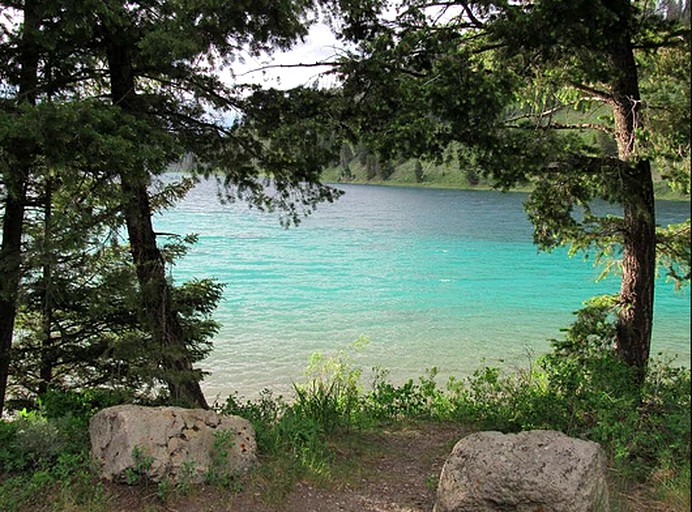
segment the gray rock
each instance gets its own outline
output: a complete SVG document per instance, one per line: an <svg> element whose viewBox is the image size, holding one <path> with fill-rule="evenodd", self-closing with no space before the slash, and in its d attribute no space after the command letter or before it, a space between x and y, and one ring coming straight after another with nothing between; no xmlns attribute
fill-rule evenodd
<svg viewBox="0 0 692 512"><path fill-rule="evenodd" d="M254 431L249 421L239 417L219 415L212 411L200 409L187 409L176 407L148 407L129 405L120 405L102 410L93 417L90 423L91 456L99 468L101 477L110 480L127 480L128 476L141 474L156 482L168 479L173 481L202 482L211 471L224 472L228 475L244 472L256 462L256 444Z"/></svg>
<svg viewBox="0 0 692 512"><path fill-rule="evenodd" d="M469 435L458 442L444 465L439 482L434 512L488 512L503 511L528 512L607 512L609 508L605 454L597 443L571 438L560 432L535 430L506 435L499 432L480 432Z"/></svg>

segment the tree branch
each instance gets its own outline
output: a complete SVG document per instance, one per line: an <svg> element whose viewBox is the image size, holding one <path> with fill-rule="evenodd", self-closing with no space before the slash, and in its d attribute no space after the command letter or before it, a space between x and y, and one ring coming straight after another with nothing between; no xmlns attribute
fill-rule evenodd
<svg viewBox="0 0 692 512"><path fill-rule="evenodd" d="M547 166L547 170L561 171L578 168L585 173L592 174L601 173L605 171L613 171L624 172L631 171L632 167L630 164L616 157L594 157L578 154L574 154L569 156L566 160L552 163Z"/></svg>
<svg viewBox="0 0 692 512"><path fill-rule="evenodd" d="M527 130L550 130L554 129L559 130L574 130L593 129L611 135L615 132L605 126L593 123L570 124L566 124L554 122L550 122L544 125L538 124L533 126L513 124L504 124L504 128L509 128ZM514 120L519 120L520 118Z"/></svg>
<svg viewBox="0 0 692 512"><path fill-rule="evenodd" d="M613 95L607 92L593 87L578 83L571 83L570 85L583 92L586 92L594 96L592 99L599 99L608 103L612 103L615 101Z"/></svg>
<svg viewBox="0 0 692 512"><path fill-rule="evenodd" d="M545 128L551 128L563 130L573 130L590 129L597 130L610 135L614 134L613 130L603 125L592 123L570 124L565 124L556 122L552 122Z"/></svg>
<svg viewBox="0 0 692 512"><path fill-rule="evenodd" d="M661 48L667 48L681 46L685 44L685 38L689 33L689 28L685 28L668 34L666 39L659 41L648 41L632 45L634 49L643 50L653 50Z"/></svg>
<svg viewBox="0 0 692 512"><path fill-rule="evenodd" d="M335 68L342 64L341 63L335 62L314 62L312 63L306 63L284 64L272 64L259 67L245 72L235 76L241 77L254 73L271 69L305 68L306 67L330 67Z"/></svg>
<svg viewBox="0 0 692 512"><path fill-rule="evenodd" d="M469 6L467 2L463 1L459 2L472 24L477 28L484 28L485 26L474 14L472 10Z"/></svg>
<svg viewBox="0 0 692 512"><path fill-rule="evenodd" d="M179 111L169 111L165 114L170 118L176 118L181 121L185 122L189 126L196 126L199 128L212 132L220 133L229 136L233 135L231 131L218 124L206 122L202 120L186 115Z"/></svg>

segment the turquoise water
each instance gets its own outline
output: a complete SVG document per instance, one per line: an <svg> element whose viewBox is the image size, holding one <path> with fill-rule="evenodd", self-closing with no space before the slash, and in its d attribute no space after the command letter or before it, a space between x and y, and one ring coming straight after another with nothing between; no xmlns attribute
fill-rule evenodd
<svg viewBox="0 0 692 512"><path fill-rule="evenodd" d="M336 203L322 205L297 228L282 229L276 215L260 213L241 203L222 205L217 199L215 183L200 183L179 206L154 219L157 231L199 235L199 244L171 270L174 280L211 277L227 285L215 318L224 325L214 341L214 352L201 366L212 373L203 382L209 399L236 391L251 398L265 387L284 394L293 380L300 380L309 355L317 351L334 353L364 335L371 341L354 359L367 370L375 366L386 367L395 383L422 374L426 368L439 367L442 378L452 375L463 377L484 363L526 367L531 356L550 350L548 339L558 337L584 299L597 294L618 292L619 284L615 277L596 283L599 270L577 257L568 260L564 251L539 254L531 242L531 228L522 209L525 194L344 185L345 195ZM661 280L657 289L653 350L677 357L681 364L690 365L690 289L678 293ZM658 206L659 223L679 222L689 216L689 203L661 202Z"/></svg>

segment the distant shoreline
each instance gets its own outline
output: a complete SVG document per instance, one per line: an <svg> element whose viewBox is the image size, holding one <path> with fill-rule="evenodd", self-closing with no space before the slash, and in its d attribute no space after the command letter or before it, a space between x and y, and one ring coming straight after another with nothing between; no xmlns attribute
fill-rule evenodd
<svg viewBox="0 0 692 512"><path fill-rule="evenodd" d="M531 193L531 187L513 188L507 191L502 191L489 185L478 185L474 186L459 184L442 183L434 181L429 181L415 182L399 180L367 180L357 179L346 181L342 181L331 179L325 179L324 183L331 186L348 185L393 187L448 190L483 191L494 191L506 193ZM681 202L690 201L690 196L667 190L660 190L655 190L655 199L661 201L676 201Z"/></svg>

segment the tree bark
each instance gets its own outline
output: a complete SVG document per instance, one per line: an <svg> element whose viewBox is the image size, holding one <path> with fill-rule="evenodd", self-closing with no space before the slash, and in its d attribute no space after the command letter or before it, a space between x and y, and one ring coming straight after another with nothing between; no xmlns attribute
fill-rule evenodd
<svg viewBox="0 0 692 512"><path fill-rule="evenodd" d="M641 128L640 118L641 102L636 64L628 28L623 25L621 42L613 47L610 54L611 65L616 77L612 85L613 108L619 157L622 161L633 164L630 170L619 177L622 185L622 191L624 238L622 260L622 281L619 296L619 306L616 351L623 360L635 369L637 379L640 383L644 377L649 359L653 319L656 254L655 233L655 212L653 184L650 162L645 160L632 163L637 130Z"/></svg>
<svg viewBox="0 0 692 512"><path fill-rule="evenodd" d="M28 178L33 164L34 146L29 140L14 149L17 156L16 164L8 169L5 180L7 194L4 208L2 245L0 247L0 330L0 418L3 413L9 373L14 327L16 317L18 291L21 275L21 242L23 234ZM41 21L39 5L35 0L24 0L24 25L19 56L21 66L17 102L35 105L37 94L39 55L38 39Z"/></svg>
<svg viewBox="0 0 692 512"><path fill-rule="evenodd" d="M134 263L139 285L144 313L155 343L160 347L160 365L164 373L164 379L175 402L191 406L209 408L199 384L199 376L193 368L185 343L183 330L177 313L171 306L171 289L165 275L165 264L157 245L151 219L152 214L148 192L150 177L147 169L141 167L134 169L123 169L120 173L123 209ZM119 106L123 111L133 115L141 115L137 102L131 54L130 42L116 34L109 34L108 59L113 104Z"/></svg>
<svg viewBox="0 0 692 512"><path fill-rule="evenodd" d="M45 186L44 217L44 225L42 247L43 268L42 273L42 338L41 343L38 394L42 395L47 392L53 379L53 370L55 365L54 348L54 341L52 337L53 312L52 287L53 260L51 248L52 238L52 215L53 185L51 179L47 178Z"/></svg>
<svg viewBox="0 0 692 512"><path fill-rule="evenodd" d="M643 380L649 359L653 319L656 256L654 200L654 195L649 161L643 160L638 163L629 176L626 177L627 199L624 204L624 238L622 260L622 280L619 298L620 307L617 331L617 352L624 361L635 369L639 383Z"/></svg>
<svg viewBox="0 0 692 512"><path fill-rule="evenodd" d="M5 399L9 374L14 327L17 309L17 298L20 279L21 242L23 231L24 213L26 198L26 184L23 176L16 176L12 182L6 183L7 193L3 223L3 233L2 246L0 250L0 274L2 278L0 286L0 418L4 409ZM24 174L23 169L17 169L17 174Z"/></svg>

